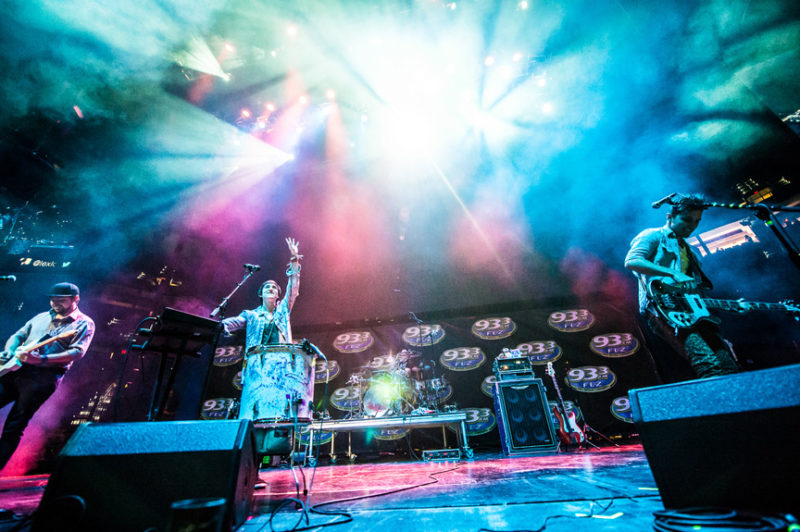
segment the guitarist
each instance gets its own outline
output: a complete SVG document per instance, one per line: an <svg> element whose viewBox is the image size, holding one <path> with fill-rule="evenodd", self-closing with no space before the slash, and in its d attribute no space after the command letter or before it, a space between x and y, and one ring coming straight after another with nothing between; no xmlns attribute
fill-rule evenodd
<svg viewBox="0 0 800 532"><path fill-rule="evenodd" d="M79 287L70 283L57 283L49 289L50 309L35 316L6 341L3 360L15 356L21 364L18 370L10 372L0 377L0 407L15 402L6 419L0 439L0 469L4 467L16 449L26 426L35 413L56 389L62 377L74 361L82 357L91 343L95 329L94 321L78 309ZM52 341L38 349L28 352L25 348L59 335L69 338Z"/></svg>
<svg viewBox="0 0 800 532"><path fill-rule="evenodd" d="M699 256L685 241L697 227L702 217L706 201L701 195L679 195L675 194L664 227L645 229L633 239L625 260L625 267L632 271L639 281L639 306L642 329L662 380L668 382L736 373L739 369L735 357L729 343L722 337L717 323L707 320L700 321L692 327L677 330L670 326L655 310L646 290L649 281L655 277L665 278L669 282L683 284L702 290L708 290L713 286L701 269ZM688 366L684 363L680 365L679 360L688 361ZM681 358L676 360L675 352Z"/></svg>

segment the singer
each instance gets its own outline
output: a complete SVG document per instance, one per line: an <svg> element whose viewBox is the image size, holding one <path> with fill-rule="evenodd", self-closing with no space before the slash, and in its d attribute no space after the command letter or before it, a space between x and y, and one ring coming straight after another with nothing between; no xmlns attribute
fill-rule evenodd
<svg viewBox="0 0 800 532"><path fill-rule="evenodd" d="M300 265L299 243L291 238L287 238L286 242L289 248L291 256L286 272L288 279L285 298L279 300L281 293L281 288L275 280L268 280L261 285L258 291L258 295L261 300L261 305L255 309L242 311L238 316L224 319L222 323L227 334L246 327L246 351L251 351L255 346L282 343L293 343L290 322L290 312L299 293Z"/></svg>
<svg viewBox="0 0 800 532"><path fill-rule="evenodd" d="M691 327L677 329L657 312L658 301L652 300L646 289L653 278L661 278L673 285L679 285L701 293L712 288L711 282L702 271L699 257L685 241L698 226L705 208L705 199L699 195L676 195L663 227L646 229L633 238L625 260L625 267L633 272L639 282L639 300L640 324L655 362L657 371L663 382L673 382L693 377L702 378L738 372L738 366L731 345L722 337L717 323L710 321L699 321Z"/></svg>
<svg viewBox="0 0 800 532"><path fill-rule="evenodd" d="M258 292L261 302L260 306L251 310L244 310L240 315L221 321L226 334L245 328L245 359L242 371L242 391L238 419L255 419L280 416L290 417L294 402L280 390L295 381L303 380L313 394L313 363L310 368L312 372L303 379L293 379L292 376L303 376L303 356L294 357L292 350L271 351L268 346L272 346L276 349L282 347L276 344L293 344L290 320L290 313L299 292L300 266L299 243L291 238L286 238L291 257L286 272L288 279L285 298L280 299L280 287L276 281L270 280L262 284ZM302 397L301 390L292 389L288 395ZM310 401L306 400L303 407L307 407Z"/></svg>
<svg viewBox="0 0 800 532"><path fill-rule="evenodd" d="M59 283L51 287L49 294L51 310L36 315L7 340L2 357L3 364L0 369L0 407L14 401L14 405L11 409L5 422L0 440L0 470L4 467L16 449L26 426L35 413L56 389L62 377L74 361L80 359L86 352L93 338L95 327L93 320L78 309L79 290L76 285L69 283Z"/></svg>

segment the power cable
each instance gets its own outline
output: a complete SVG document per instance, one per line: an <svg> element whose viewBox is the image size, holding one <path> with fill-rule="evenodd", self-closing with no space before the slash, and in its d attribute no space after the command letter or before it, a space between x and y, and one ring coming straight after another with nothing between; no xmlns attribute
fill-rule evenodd
<svg viewBox="0 0 800 532"><path fill-rule="evenodd" d="M698 530L704 530L722 532L748 531L757 532L775 532L789 530L790 525L797 524L797 520L791 515L771 515L725 508L711 507L695 507L686 509L657 511L653 513L654 517L653 529L657 532L686 532ZM800 530L799 526L794 530Z"/></svg>

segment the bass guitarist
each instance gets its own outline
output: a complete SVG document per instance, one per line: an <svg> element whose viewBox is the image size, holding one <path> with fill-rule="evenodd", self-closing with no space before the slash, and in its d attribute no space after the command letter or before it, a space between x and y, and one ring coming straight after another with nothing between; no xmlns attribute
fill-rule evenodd
<svg viewBox="0 0 800 532"><path fill-rule="evenodd" d="M2 357L3 367L6 371L0 378L0 407L15 402L6 419L0 439L0 470L4 467L16 449L26 426L35 413L56 389L62 377L73 362L83 356L91 343L95 329L94 321L78 309L79 288L71 283L58 283L49 290L50 310L36 315L7 340Z"/></svg>
<svg viewBox="0 0 800 532"><path fill-rule="evenodd" d="M698 226L705 208L705 199L699 195L681 195L675 194L664 227L645 229L633 239L625 260L625 267L633 272L639 282L639 300L640 322L661 379L665 382L672 382L694 377L703 378L739 372L735 356L728 342L722 336L716 319L704 319L688 327L676 328L657 312L656 303L648 291L648 285L654 279L661 279L668 283L678 285L701 292L712 288L711 283L701 269L699 256L685 241ZM675 359L676 352L681 359Z"/></svg>

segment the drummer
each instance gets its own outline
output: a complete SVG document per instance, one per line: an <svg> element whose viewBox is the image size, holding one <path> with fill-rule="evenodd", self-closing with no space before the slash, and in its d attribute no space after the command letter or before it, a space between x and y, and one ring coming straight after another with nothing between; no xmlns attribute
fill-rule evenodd
<svg viewBox="0 0 800 532"><path fill-rule="evenodd" d="M301 270L299 248L299 243L289 236L286 240L291 256L286 272L288 279L285 298L281 299L281 288L275 280L269 280L263 283L259 289L258 294L262 302L260 306L254 309L242 311L238 316L222 320L226 335L246 327L246 353L261 345L286 344L293 343L290 322L290 313L299 292L300 270Z"/></svg>

